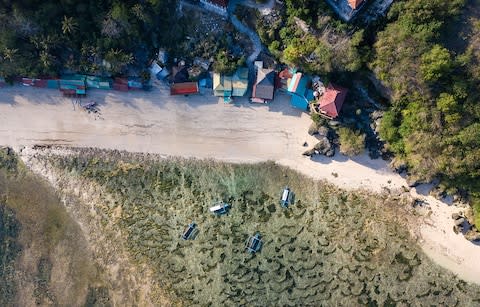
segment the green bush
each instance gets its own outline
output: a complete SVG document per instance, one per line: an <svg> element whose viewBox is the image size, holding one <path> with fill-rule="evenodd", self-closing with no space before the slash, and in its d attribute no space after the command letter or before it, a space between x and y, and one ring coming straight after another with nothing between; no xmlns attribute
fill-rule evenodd
<svg viewBox="0 0 480 307"><path fill-rule="evenodd" d="M365 135L357 131L354 131L350 129L345 127L340 127L337 132L339 136L340 144L340 152L345 155L349 156L353 156L361 154L365 148Z"/></svg>

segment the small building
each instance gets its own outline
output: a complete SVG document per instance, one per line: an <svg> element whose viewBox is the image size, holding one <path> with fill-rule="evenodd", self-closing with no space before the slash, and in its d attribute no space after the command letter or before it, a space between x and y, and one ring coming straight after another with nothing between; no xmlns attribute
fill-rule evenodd
<svg viewBox="0 0 480 307"><path fill-rule="evenodd" d="M216 73L214 73L213 78L213 84L214 96L220 97L224 97L225 102L230 102L230 97L241 97L245 95L247 91L248 87L248 68L238 68L236 72L232 76Z"/></svg>
<svg viewBox="0 0 480 307"><path fill-rule="evenodd" d="M318 102L316 102L314 108L313 106L314 111L330 119L334 119L334 118L338 117L342 107L348 91L347 89L330 83L326 88L324 94L318 98Z"/></svg>
<svg viewBox="0 0 480 307"><path fill-rule="evenodd" d="M214 73L213 78L213 86L214 96L220 97L224 97L224 101L229 103L232 95L232 77L217 73Z"/></svg>
<svg viewBox="0 0 480 307"><path fill-rule="evenodd" d="M195 94L199 93L199 87L197 82L185 82L181 83L177 83L171 85L170 92L171 95L184 95Z"/></svg>
<svg viewBox="0 0 480 307"><path fill-rule="evenodd" d="M164 48L160 48L158 52L158 54L157 58L159 62L163 65L167 65L168 55L165 49Z"/></svg>
<svg viewBox="0 0 480 307"><path fill-rule="evenodd" d="M266 103L273 99L274 95L275 85L275 73L273 69L257 68L256 82L253 87L252 96L251 101L258 103Z"/></svg>
<svg viewBox="0 0 480 307"><path fill-rule="evenodd" d="M342 19L347 22L354 18L356 15L364 5L366 2L366 0L326 0L332 8L339 16Z"/></svg>
<svg viewBox="0 0 480 307"><path fill-rule="evenodd" d="M241 97L245 95L247 91L248 87L248 69L244 67L240 67L242 68L238 68L232 78L232 96L239 97Z"/></svg>
<svg viewBox="0 0 480 307"><path fill-rule="evenodd" d="M59 89L65 96L80 95L86 95L86 86L87 88L86 80L86 76L77 74L75 75L70 75L62 76L62 77L59 81Z"/></svg>
<svg viewBox="0 0 480 307"><path fill-rule="evenodd" d="M153 61L149 69L150 69L151 74L156 76L156 75L162 71L162 67L155 61Z"/></svg>
<svg viewBox="0 0 480 307"><path fill-rule="evenodd" d="M287 90L291 97L291 105L296 108L300 109L304 111L308 110L309 102L314 99L313 91L306 87L310 81L309 77L297 71L292 77L289 82Z"/></svg>
<svg viewBox="0 0 480 307"><path fill-rule="evenodd" d="M86 84L88 88L104 89L108 89L107 90L112 88L112 80L108 78L103 78L95 76L87 76L86 79Z"/></svg>
<svg viewBox="0 0 480 307"><path fill-rule="evenodd" d="M220 14L225 15L227 14L228 2L230 1L226 0L200 0L200 1L206 8L216 12Z"/></svg>
<svg viewBox="0 0 480 307"><path fill-rule="evenodd" d="M128 79L124 78L115 78L113 84L112 88L115 90L124 92L128 92L129 88L128 87Z"/></svg>
<svg viewBox="0 0 480 307"><path fill-rule="evenodd" d="M140 90L144 88L144 83L140 77L128 77L128 86L129 90Z"/></svg>

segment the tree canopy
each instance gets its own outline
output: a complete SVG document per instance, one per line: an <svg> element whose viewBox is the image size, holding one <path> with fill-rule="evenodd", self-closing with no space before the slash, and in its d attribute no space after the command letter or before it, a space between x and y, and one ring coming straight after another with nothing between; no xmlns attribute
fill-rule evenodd
<svg viewBox="0 0 480 307"><path fill-rule="evenodd" d="M121 1L117 0L98 1L92 0L81 1L63 0L22 0L18 1L0 0L0 74L7 77L17 75L33 77L44 75L56 75L64 71L71 71L98 74L116 74L125 73L128 67L132 69L142 69L157 47L172 47L184 37L175 12L176 0Z"/></svg>

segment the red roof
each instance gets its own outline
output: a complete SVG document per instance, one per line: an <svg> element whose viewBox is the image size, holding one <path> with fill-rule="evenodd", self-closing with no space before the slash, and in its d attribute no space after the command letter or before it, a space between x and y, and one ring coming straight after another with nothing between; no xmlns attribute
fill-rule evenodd
<svg viewBox="0 0 480 307"><path fill-rule="evenodd" d="M339 114L346 96L348 90L342 87L334 85L335 84L330 83L327 87L325 92L320 99L320 109L323 113L332 118L336 118Z"/></svg>
<svg viewBox="0 0 480 307"><path fill-rule="evenodd" d="M358 8L363 2L363 0L348 0L349 6L354 10Z"/></svg>
<svg viewBox="0 0 480 307"><path fill-rule="evenodd" d="M194 94L199 92L198 82L185 82L183 83L176 83L171 86L171 95L181 95Z"/></svg>
<svg viewBox="0 0 480 307"><path fill-rule="evenodd" d="M293 76L293 75L288 68L286 68L280 72L279 73L278 75L280 79L285 79L292 78Z"/></svg>

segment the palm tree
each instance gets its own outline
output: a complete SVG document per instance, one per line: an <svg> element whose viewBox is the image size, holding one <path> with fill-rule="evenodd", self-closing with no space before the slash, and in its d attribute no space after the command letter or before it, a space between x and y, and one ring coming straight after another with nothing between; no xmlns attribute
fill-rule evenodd
<svg viewBox="0 0 480 307"><path fill-rule="evenodd" d="M53 57L47 52L46 51L42 51L40 54L40 58L39 59L43 66L48 69L52 64Z"/></svg>
<svg viewBox="0 0 480 307"><path fill-rule="evenodd" d="M62 32L65 34L71 34L77 29L78 25L76 21L75 21L73 17L70 17L64 16L64 18L62 22Z"/></svg>
<svg viewBox="0 0 480 307"><path fill-rule="evenodd" d="M15 56L18 51L18 49L5 48L3 54L4 59L9 61L12 62Z"/></svg>
<svg viewBox="0 0 480 307"><path fill-rule="evenodd" d="M117 49L110 49L105 56L105 60L111 65L111 71L115 73L120 73L125 67L126 66L133 63L134 62L134 58L132 54L131 53L127 53L121 50Z"/></svg>

